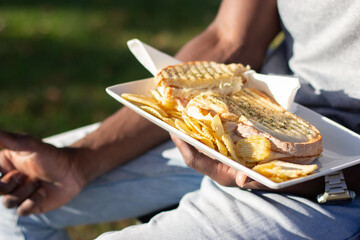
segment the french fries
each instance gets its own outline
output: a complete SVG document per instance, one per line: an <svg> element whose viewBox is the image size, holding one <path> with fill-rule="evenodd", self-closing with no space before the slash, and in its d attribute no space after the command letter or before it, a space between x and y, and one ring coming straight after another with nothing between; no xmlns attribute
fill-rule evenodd
<svg viewBox="0 0 360 240"><path fill-rule="evenodd" d="M230 133L227 133L223 123L219 115L211 116L209 113L204 120L197 120L176 109L176 104L170 101L163 102L161 96L156 90L152 90L150 96L135 94L122 94L121 97L135 104L145 111L160 119L166 123L174 127L211 148L249 168L250 168L276 182L280 182L308 175L316 169L316 165L303 165L286 163L278 160L264 163L262 161L266 162L270 157L273 157L271 150L271 144L269 140L263 137L257 136L253 136L241 139L236 142L231 138Z"/></svg>

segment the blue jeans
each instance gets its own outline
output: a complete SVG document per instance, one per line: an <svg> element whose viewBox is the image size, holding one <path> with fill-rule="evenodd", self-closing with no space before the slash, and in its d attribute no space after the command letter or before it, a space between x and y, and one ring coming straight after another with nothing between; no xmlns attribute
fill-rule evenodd
<svg viewBox="0 0 360 240"><path fill-rule="evenodd" d="M209 178L205 177L199 190L186 194L182 199L177 209L158 214L145 224L131 226L121 231L108 232L101 235L95 240L124 240L143 239L156 240L160 239L183 240L193 239L200 240L209 240L216 239L237 240L241 239L250 240L299 240L310 239L319 240L324 239L329 240L360 239L360 197L356 198L353 202L346 205L320 205L313 201L300 197L284 194L279 194L263 191L248 191L233 187L224 187L217 184Z"/></svg>
<svg viewBox="0 0 360 240"><path fill-rule="evenodd" d="M32 239L37 240L64 240L69 239L64 228L69 226L112 221L141 216L178 203L183 195L199 188L202 175L187 167L183 161L180 154L173 143L169 141L148 152L130 163L117 168L106 174L97 178L91 183L76 197L63 207L45 214L23 217L17 216L14 209L6 209L0 203L0 240L9 240ZM46 139L45 141L60 147L68 145L95 129L99 125L95 124Z"/></svg>
<svg viewBox="0 0 360 240"><path fill-rule="evenodd" d="M186 167L178 151L172 142L168 142L129 163L100 177L87 186L78 196L65 206L46 214L34 215L27 217L18 217L14 210L5 209L0 203L0 240L17 240L22 239L45 240L65 240L69 238L63 229L68 226L118 220L126 218L135 217L163 208L176 203L181 199L179 207L174 210L161 213L152 218L149 223L131 226L123 230L105 233L98 237L97 240L134 239L241 239L335 239L360 239L360 197L356 198L353 202L347 205L320 205L308 199L285 194L279 194L263 191L252 191L244 190L234 187L224 187ZM54 137L46 140L58 146L66 145L84 135L90 128Z"/></svg>

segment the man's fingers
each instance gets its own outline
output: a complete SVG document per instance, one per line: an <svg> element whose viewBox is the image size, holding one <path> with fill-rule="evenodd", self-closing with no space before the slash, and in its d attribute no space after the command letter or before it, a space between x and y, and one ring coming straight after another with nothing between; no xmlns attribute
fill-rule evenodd
<svg viewBox="0 0 360 240"><path fill-rule="evenodd" d="M25 178L25 176L19 172L15 170L14 170L5 174L0 180L0 195L2 195L10 193L16 189L20 184L22 184Z"/></svg>
<svg viewBox="0 0 360 240"><path fill-rule="evenodd" d="M211 158L200 152L195 148L189 144L177 137L173 135L170 136L179 149L187 165L192 168L199 172L204 174L210 177L216 181L220 184L228 186L232 186L236 185L235 178L237 171L218 161Z"/></svg>
<svg viewBox="0 0 360 240"><path fill-rule="evenodd" d="M38 181L35 181L28 178L22 185L18 186L15 190L8 194L4 195L3 199L3 203L5 207L9 208L13 208L20 205L24 200L32 195L36 190L39 186L39 185Z"/></svg>
<svg viewBox="0 0 360 240"><path fill-rule="evenodd" d="M216 164L216 162L208 157L201 153L195 148L181 139L171 134L171 137L174 142L180 151L184 159L184 160L188 166L200 172L209 174L209 170L213 171ZM201 162L198 158L202 158Z"/></svg>
<svg viewBox="0 0 360 240"><path fill-rule="evenodd" d="M24 201L17 209L17 213L21 216L26 216L30 214L37 214L42 213L41 204L41 203L46 197L46 193L44 189L43 188L39 188L32 196Z"/></svg>
<svg viewBox="0 0 360 240"><path fill-rule="evenodd" d="M238 170L236 177L236 182L237 186L240 186L242 188L247 188L245 187L249 185L248 184L254 181L255 180L253 180L246 175L239 171Z"/></svg>

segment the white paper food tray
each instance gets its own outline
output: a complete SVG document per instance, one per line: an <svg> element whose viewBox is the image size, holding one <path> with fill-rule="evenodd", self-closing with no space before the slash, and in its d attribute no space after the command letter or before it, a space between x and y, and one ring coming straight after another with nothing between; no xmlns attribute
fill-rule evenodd
<svg viewBox="0 0 360 240"><path fill-rule="evenodd" d="M244 173L253 179L271 188L277 189L293 185L331 173L360 163L360 136L329 119L318 114L296 103L292 103L292 111L296 114L317 127L322 135L324 147L324 151L321 157L313 163L318 164L318 168L314 174L304 177L279 183L274 182L258 173L234 161L194 139L159 119L144 111L135 105L121 97L122 93L144 94L149 95L151 90L155 88L153 78L140 80L112 86L106 89L107 93L126 106L132 109L142 116L166 130L182 139L212 157L226 164L231 167ZM263 81L270 80L273 76L258 74L254 75L256 80Z"/></svg>

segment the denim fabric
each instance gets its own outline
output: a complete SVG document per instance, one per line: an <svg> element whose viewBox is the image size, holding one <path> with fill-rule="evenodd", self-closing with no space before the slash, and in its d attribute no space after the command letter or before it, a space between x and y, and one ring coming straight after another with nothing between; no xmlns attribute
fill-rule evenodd
<svg viewBox="0 0 360 240"><path fill-rule="evenodd" d="M22 217L17 216L14 210L5 209L0 203L0 240L18 240L22 239L31 240L67 240L68 236L64 228L68 226L112 221L140 216L169 206L178 203L183 195L199 188L202 175L187 167L183 161L180 154L173 143L169 141L150 151L130 163L116 169L96 179L85 188L79 195L66 205L54 211L45 214ZM44 140L60 147L70 144L95 129L99 125L95 124L90 126L49 138Z"/></svg>
<svg viewBox="0 0 360 240"><path fill-rule="evenodd" d="M117 239L128 240L138 239L147 240L167 239L178 240L197 239L195 240L218 239L236 240L241 239L251 240L268 239L325 239L329 240L350 239L359 239L360 233L360 198L358 197L351 203L347 205L320 205L310 200L295 196L259 191L248 191L233 187L221 187L209 178L204 177L200 190L185 195L177 209L159 214L152 218L149 223L129 227L121 231L108 232L101 235L95 240L113 240Z"/></svg>

